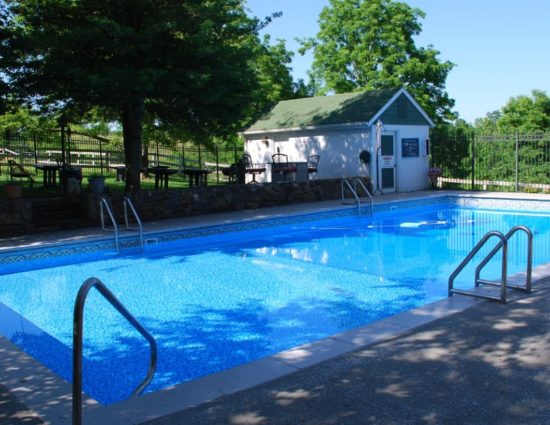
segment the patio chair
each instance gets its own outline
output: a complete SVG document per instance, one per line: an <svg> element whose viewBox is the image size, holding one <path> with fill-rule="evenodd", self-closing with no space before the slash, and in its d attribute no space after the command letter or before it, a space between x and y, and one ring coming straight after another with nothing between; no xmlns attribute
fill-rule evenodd
<svg viewBox="0 0 550 425"><path fill-rule="evenodd" d="M258 183L256 179L256 175L263 174L266 170L265 164L256 164L252 163L251 155L245 153L242 157L241 162L244 167L245 174L252 174L252 179L251 184Z"/></svg>
<svg viewBox="0 0 550 425"><path fill-rule="evenodd" d="M285 182L288 175L296 172L296 166L293 164L289 164L287 154L278 153L273 155L272 154L273 168L273 172L278 173L283 175Z"/></svg>
<svg viewBox="0 0 550 425"><path fill-rule="evenodd" d="M308 158L308 176L313 173L316 173L318 170L318 165L320 157L319 155L310 155Z"/></svg>
<svg viewBox="0 0 550 425"><path fill-rule="evenodd" d="M10 177L11 179L16 178L23 178L28 179L30 183L30 187L32 188L34 181L34 179L32 175L25 169L19 164L15 161L11 159L8 159L8 163L10 171Z"/></svg>

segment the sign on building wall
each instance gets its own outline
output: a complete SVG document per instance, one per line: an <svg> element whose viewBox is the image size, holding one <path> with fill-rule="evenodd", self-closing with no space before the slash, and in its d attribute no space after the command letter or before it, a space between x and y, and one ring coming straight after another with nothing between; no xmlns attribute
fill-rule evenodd
<svg viewBox="0 0 550 425"><path fill-rule="evenodd" d="M418 157L419 155L419 139L417 138L403 138L402 141L402 157Z"/></svg>

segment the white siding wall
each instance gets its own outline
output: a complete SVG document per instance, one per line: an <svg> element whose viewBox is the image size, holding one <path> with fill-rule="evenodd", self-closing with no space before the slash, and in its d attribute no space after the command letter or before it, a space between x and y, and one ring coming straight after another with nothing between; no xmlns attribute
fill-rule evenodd
<svg viewBox="0 0 550 425"><path fill-rule="evenodd" d="M277 148L283 153L288 155L290 161L302 162L307 160L308 156L315 154L321 155L317 174L312 174L311 179L321 179L371 175L376 180L375 161L375 127L370 132L367 126L363 128L324 130L301 131L286 133L246 135L245 149L251 156L253 162L267 164L267 172L257 177L260 182L271 182L271 170L269 165L272 161L271 156L277 152ZM403 192L424 189L428 186L427 172L428 168L428 159L425 149L425 141L429 136L429 126L408 126L384 125L384 134L391 133L395 134L396 146L396 171L397 191ZM419 138L419 157L409 158L401 158L401 138ZM359 153L363 150L368 150L371 154L371 169L367 171L359 159ZM268 146L263 142L266 135L268 139ZM252 178L247 175L247 182Z"/></svg>
<svg viewBox="0 0 550 425"><path fill-rule="evenodd" d="M404 192L427 189L429 184L427 174L429 166L429 158L426 154L426 139L429 138L429 126L410 126L384 125L386 132L394 132L396 143L396 178L397 186L396 190L399 192ZM419 138L419 157L402 157L402 145L401 138Z"/></svg>
<svg viewBox="0 0 550 425"><path fill-rule="evenodd" d="M364 129L326 131L322 133L313 131L309 132L304 131L291 133L279 133L275 135L268 135L269 146L265 147L264 136L249 135L244 149L251 155L253 162L270 164L272 160L271 156L276 153L278 147L280 152L288 155L289 161L302 162L307 161L308 155L320 154L320 160L317 173L311 175L311 179L319 179L338 178L352 176L366 176L367 172L359 160L359 153L365 149L369 150L370 139L368 129ZM268 167L268 172L262 177L260 181L270 181L270 171Z"/></svg>

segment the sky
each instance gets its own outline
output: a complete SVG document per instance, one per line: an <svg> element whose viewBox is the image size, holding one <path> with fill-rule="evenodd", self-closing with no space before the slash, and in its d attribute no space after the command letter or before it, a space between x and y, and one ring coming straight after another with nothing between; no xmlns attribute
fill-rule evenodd
<svg viewBox="0 0 550 425"><path fill-rule="evenodd" d="M511 97L530 94L533 89L543 90L550 95L550 0L401 0L425 12L426 16L421 22L424 30L415 40L418 47L431 45L440 52L439 59L443 61L449 60L456 65L447 77L446 90L455 101L455 109L461 118L469 122L503 107ZM295 38L314 37L318 31L318 17L322 9L329 4L329 0L248 0L247 5L250 14L261 18L280 10L283 14L261 32L271 35L273 40L284 39L288 49L296 53L292 65L294 79L301 78L307 81L307 73L312 61L311 53L302 56L297 52L300 45Z"/></svg>

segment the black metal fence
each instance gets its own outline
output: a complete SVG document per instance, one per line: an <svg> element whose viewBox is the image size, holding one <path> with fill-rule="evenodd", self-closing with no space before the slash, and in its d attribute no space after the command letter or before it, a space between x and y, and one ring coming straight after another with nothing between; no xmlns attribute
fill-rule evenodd
<svg viewBox="0 0 550 425"><path fill-rule="evenodd" d="M13 159L29 171L34 171L34 164L65 164L71 167L81 169L84 176L95 174L106 176L116 176L116 165L124 164L124 152L122 143L118 140L78 133L63 129L38 132L30 134L5 134L0 145L0 173L5 172L7 158ZM231 148L222 148L215 146L208 148L199 146L178 144L173 147L155 143L144 148L142 163L143 167L160 165L182 170L186 167L205 167L214 171L219 171L237 162L242 155L242 148L239 149L236 145ZM222 173L216 172L210 177L219 182L224 178Z"/></svg>
<svg viewBox="0 0 550 425"><path fill-rule="evenodd" d="M436 167L441 169L442 175L438 180L441 187L471 190L517 191L534 192L550 192L550 134L517 134L508 135L474 135L432 136L432 166Z"/></svg>

